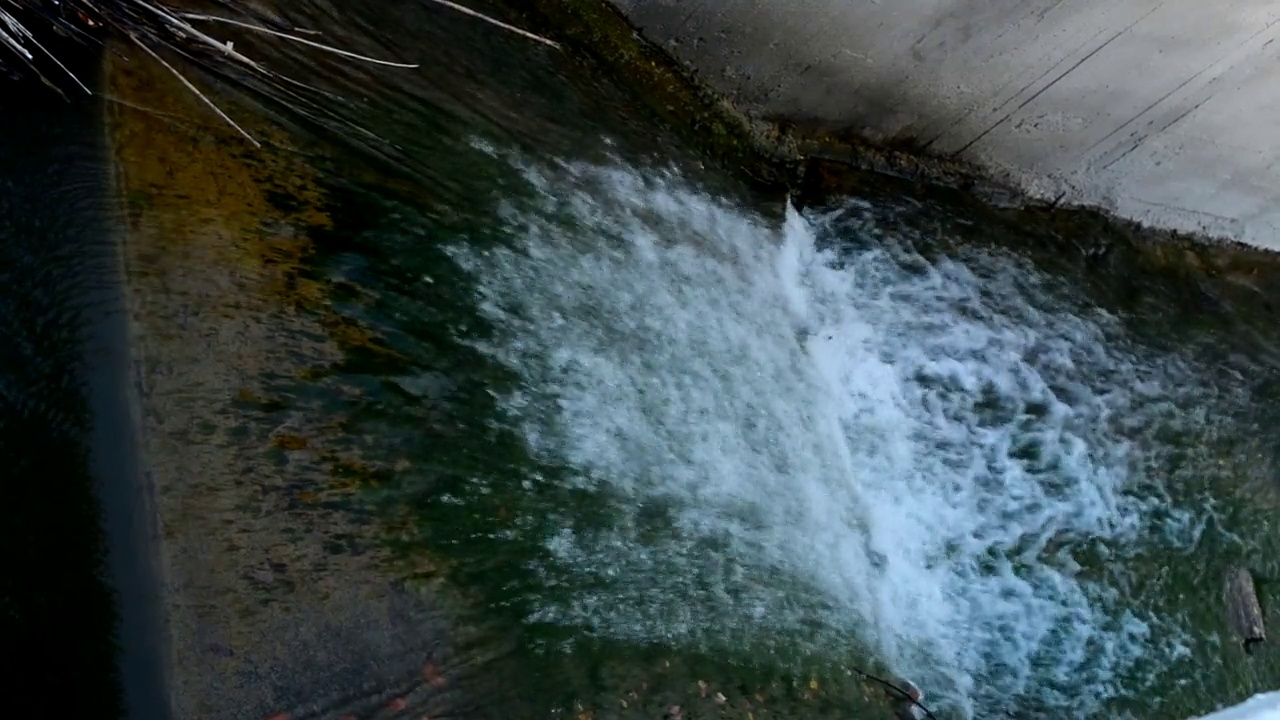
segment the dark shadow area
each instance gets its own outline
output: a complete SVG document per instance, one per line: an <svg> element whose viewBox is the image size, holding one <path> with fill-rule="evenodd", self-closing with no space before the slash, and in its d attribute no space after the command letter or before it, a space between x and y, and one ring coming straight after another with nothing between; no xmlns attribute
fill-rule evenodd
<svg viewBox="0 0 1280 720"><path fill-rule="evenodd" d="M0 569L0 645L9 661L0 683L3 713L16 718L50 716L109 718L124 717L126 705L151 706L151 711L130 713L135 717L153 718L161 696L151 667L130 667L134 652L118 667L118 647L132 644L136 627L117 632L116 598L108 578L121 576L117 565L143 564L135 548L122 548L121 557L109 561L108 545L120 533L104 525L97 490L116 492L118 478L132 473L133 448L123 385L127 354L119 308L115 252L106 205L107 175L99 99L85 93L56 68L38 69L60 85L61 95L31 74L5 83L6 112L0 114ZM96 49L56 37L38 39L85 83L94 83L99 63Z"/></svg>

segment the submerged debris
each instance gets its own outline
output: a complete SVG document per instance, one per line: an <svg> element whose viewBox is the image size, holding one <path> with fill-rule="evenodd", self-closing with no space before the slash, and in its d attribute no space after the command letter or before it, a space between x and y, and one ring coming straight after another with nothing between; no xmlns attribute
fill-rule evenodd
<svg viewBox="0 0 1280 720"><path fill-rule="evenodd" d="M1224 597L1227 607L1228 624L1241 641L1246 652L1251 653L1254 646L1265 641L1265 630L1262 612L1252 576L1248 570L1243 568L1235 568L1228 572L1225 584Z"/></svg>
<svg viewBox="0 0 1280 720"><path fill-rule="evenodd" d="M902 684L906 695L900 698L895 709L896 717L900 720L923 720L932 716L921 704L923 697L922 691L912 681L904 680Z"/></svg>

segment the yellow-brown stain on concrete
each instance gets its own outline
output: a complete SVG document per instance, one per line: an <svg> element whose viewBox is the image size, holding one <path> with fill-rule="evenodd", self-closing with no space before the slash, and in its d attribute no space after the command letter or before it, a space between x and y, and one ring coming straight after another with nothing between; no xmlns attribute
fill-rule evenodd
<svg viewBox="0 0 1280 720"><path fill-rule="evenodd" d="M263 124L225 97L210 94L265 145L257 150L217 118L159 64L125 46L107 53L108 135L115 166L114 188L126 226L121 252L140 413L140 455L157 518L162 603L167 620L169 685L174 718L260 718L305 707L333 714L357 710L433 656L438 663L444 620L433 599L396 581L374 523L336 501L351 494L351 481L334 468L367 466L343 451L339 424L326 417L319 401L290 396L288 388L305 381L308 370L341 362L344 345L365 345L386 353L371 333L341 318L328 304L326 285L303 273L313 250L307 231L330 225L314 171L282 132ZM323 389L341 396L337 385Z"/></svg>

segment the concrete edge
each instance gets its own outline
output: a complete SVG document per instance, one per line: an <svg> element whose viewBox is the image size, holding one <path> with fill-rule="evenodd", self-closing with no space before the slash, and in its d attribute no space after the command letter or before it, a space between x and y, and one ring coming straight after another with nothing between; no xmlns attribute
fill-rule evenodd
<svg viewBox="0 0 1280 720"><path fill-rule="evenodd" d="M172 717L170 669L174 661L170 639L169 616L162 597L167 581L161 546L160 514L156 498L156 487L144 450L145 425L143 421L144 369L134 350L138 347L127 288L129 280L125 252L128 230L122 223L127 214L120 167L114 160L114 146L107 117L113 100L101 95L101 140L107 163L104 184L106 195L104 206L111 224L109 268L114 286L111 291L109 318L113 355L109 375L119 385L115 390L117 401L123 405L120 419L127 427L117 429L127 446L118 451L130 461L127 467L117 469L124 487L115 488L129 517L117 519L127 526L115 551L128 553L132 556L118 561L117 572L128 576L116 580L129 582L130 604L118 607L119 622L129 630L122 640L122 665L129 671L124 678L126 694L126 717L138 720L166 720ZM110 64L105 54L98 69L97 86L106 88Z"/></svg>

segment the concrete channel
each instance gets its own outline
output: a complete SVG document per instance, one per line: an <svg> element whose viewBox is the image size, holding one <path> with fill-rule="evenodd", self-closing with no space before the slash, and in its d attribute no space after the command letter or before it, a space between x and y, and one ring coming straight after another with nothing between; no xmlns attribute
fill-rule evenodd
<svg viewBox="0 0 1280 720"><path fill-rule="evenodd" d="M1270 249L1280 248L1280 92L1276 71L1280 57L1280 5L1252 0L1205 3L1188 0L1141 0L1119 4L1102 0L926 0L846 2L839 0L609 0L640 32L751 117L794 122L967 163L1039 199L1097 207L1149 226L1235 240Z"/></svg>

